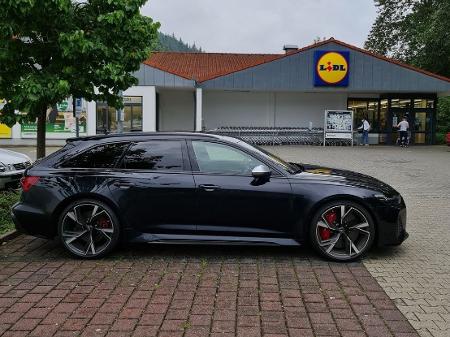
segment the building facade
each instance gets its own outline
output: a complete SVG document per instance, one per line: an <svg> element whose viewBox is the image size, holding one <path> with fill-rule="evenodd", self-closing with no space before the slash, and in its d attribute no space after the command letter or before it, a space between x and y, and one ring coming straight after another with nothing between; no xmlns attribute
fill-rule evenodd
<svg viewBox="0 0 450 337"><path fill-rule="evenodd" d="M397 137L396 125L405 115L410 121L412 142L418 144L432 144L434 140L437 97L450 95L450 79L415 68L333 39L330 39L301 49L290 48L283 54L247 54L179 53L167 52L155 53L143 63L136 75L140 84L124 92L125 109L122 123L124 131L207 131L222 127L324 127L324 110L353 110L355 127L360 123L361 118L366 117L372 125L370 143L394 144ZM118 116L114 109L101 102L82 102L82 136L118 131ZM52 118L65 125L58 127L46 127L50 138L64 138L73 136L73 122L68 101L66 112L64 104L55 111L49 111L49 126ZM17 140L33 137L34 127L15 125L9 138Z"/></svg>

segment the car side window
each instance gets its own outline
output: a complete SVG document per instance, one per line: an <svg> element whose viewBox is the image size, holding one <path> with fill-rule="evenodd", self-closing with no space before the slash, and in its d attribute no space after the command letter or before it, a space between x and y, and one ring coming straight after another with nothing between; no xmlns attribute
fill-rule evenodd
<svg viewBox="0 0 450 337"><path fill-rule="evenodd" d="M210 173L241 175L251 175L252 170L259 165L265 165L253 157L242 151L226 145L217 143L201 141L192 141L193 148L198 166L201 172Z"/></svg>
<svg viewBox="0 0 450 337"><path fill-rule="evenodd" d="M121 167L125 169L148 170L183 171L183 153L181 141L156 141L152 141L142 142L134 144L127 150L123 159Z"/></svg>
<svg viewBox="0 0 450 337"><path fill-rule="evenodd" d="M114 168L117 163L120 159L125 149L130 143L110 143L96 146L85 151L78 155L63 162L59 167L66 168Z"/></svg>

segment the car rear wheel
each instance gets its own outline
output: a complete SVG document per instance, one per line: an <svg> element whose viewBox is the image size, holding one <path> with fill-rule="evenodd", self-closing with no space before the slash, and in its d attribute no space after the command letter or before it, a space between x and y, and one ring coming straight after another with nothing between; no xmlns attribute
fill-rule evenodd
<svg viewBox="0 0 450 337"><path fill-rule="evenodd" d="M58 228L59 237L64 247L72 254L78 257L88 259L99 258L109 253L116 247L119 240L120 232L119 222L117 217L109 206L102 202L95 200L86 199L74 202L64 209L59 219Z"/></svg>
<svg viewBox="0 0 450 337"><path fill-rule="evenodd" d="M365 208L358 204L347 201L337 201L325 205L318 210L313 219L310 229L310 241L315 250L319 252L322 256L335 261L352 261L366 254L373 244L375 237L375 226L372 218Z"/></svg>

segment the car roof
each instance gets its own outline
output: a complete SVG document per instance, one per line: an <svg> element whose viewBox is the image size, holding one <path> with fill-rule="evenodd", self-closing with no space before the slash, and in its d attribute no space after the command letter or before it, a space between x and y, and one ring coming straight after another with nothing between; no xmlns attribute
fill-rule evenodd
<svg viewBox="0 0 450 337"><path fill-rule="evenodd" d="M120 133L100 135L88 136L73 138L69 138L65 141L69 142L97 140L112 139L126 139L131 138L135 139L141 137L146 138L166 136L169 137L197 138L221 139L225 140L225 137L218 135L206 133L196 132L129 132L125 133Z"/></svg>

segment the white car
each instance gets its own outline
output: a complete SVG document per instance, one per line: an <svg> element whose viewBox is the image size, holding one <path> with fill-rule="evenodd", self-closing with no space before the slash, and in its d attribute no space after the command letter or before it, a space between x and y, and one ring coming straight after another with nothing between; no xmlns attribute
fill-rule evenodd
<svg viewBox="0 0 450 337"><path fill-rule="evenodd" d="M8 187L15 187L18 183L23 175L25 169L32 165L32 161L27 155L12 151L4 149L0 149L0 190L4 189Z"/></svg>

